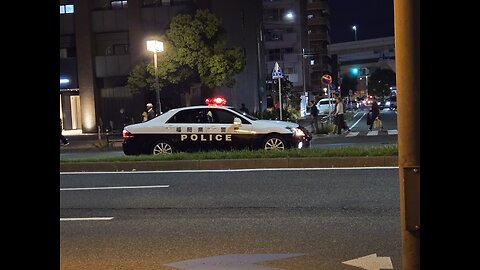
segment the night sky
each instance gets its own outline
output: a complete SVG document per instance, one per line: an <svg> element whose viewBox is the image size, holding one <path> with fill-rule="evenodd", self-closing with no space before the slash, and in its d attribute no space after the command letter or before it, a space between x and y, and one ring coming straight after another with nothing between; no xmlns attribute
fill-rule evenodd
<svg viewBox="0 0 480 270"><path fill-rule="evenodd" d="M355 34L352 28L353 24L357 26L357 40L369 39L394 36L394 11L393 4L394 0L329 0L330 12L330 31L331 43L336 43L354 41Z"/></svg>

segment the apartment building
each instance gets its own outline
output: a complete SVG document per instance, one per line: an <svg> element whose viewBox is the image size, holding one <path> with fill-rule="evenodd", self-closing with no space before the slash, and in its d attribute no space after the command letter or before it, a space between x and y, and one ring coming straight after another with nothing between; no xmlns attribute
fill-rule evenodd
<svg viewBox="0 0 480 270"><path fill-rule="evenodd" d="M293 83L294 91L303 98L300 105L303 116L309 98L321 93L322 86L320 81L322 75L331 71L330 60L327 51L327 46L330 42L329 31L329 9L327 0L263 0L263 29L265 52L265 68L268 102L269 108L278 98L275 83L271 78L271 71L277 62L281 68L284 74Z"/></svg>

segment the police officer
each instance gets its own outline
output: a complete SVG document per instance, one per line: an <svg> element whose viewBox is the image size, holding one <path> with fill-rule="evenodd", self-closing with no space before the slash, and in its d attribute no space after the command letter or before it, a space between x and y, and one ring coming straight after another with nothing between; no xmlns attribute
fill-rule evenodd
<svg viewBox="0 0 480 270"><path fill-rule="evenodd" d="M147 112L147 121L152 119L155 118L156 115L153 108L153 104L152 103L148 103L146 104Z"/></svg>

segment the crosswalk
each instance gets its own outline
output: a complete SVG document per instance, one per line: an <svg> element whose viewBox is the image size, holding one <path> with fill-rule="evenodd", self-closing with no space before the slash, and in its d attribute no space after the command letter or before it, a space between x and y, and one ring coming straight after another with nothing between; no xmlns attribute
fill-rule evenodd
<svg viewBox="0 0 480 270"><path fill-rule="evenodd" d="M366 131L362 131L358 132L352 131L346 133L342 133L346 136L345 137L365 136L370 136L389 135L396 135L398 134L398 130L394 129L390 130L378 130Z"/></svg>

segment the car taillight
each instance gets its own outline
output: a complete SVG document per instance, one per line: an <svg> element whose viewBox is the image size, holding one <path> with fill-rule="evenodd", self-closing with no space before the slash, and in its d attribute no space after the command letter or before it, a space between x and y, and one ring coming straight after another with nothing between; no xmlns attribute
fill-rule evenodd
<svg viewBox="0 0 480 270"><path fill-rule="evenodd" d="M122 131L122 135L123 139L132 138L133 136L133 134L132 134L126 130L125 129Z"/></svg>

